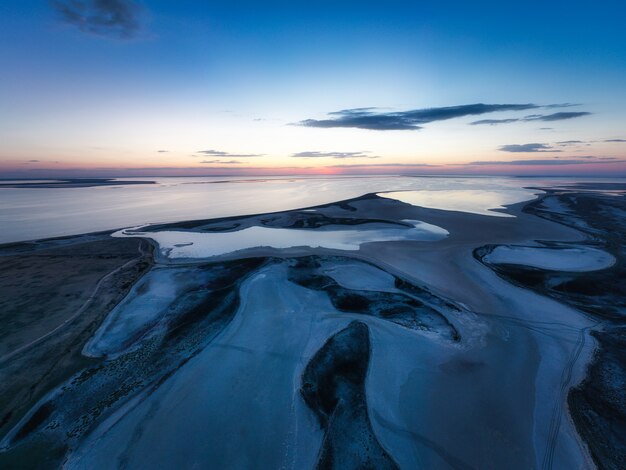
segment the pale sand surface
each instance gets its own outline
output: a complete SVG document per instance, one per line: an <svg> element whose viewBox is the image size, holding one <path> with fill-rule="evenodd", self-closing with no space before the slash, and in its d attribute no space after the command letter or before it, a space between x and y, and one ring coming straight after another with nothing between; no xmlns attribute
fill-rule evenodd
<svg viewBox="0 0 626 470"><path fill-rule="evenodd" d="M166 314L169 306L186 291L207 282L209 277L206 272L196 268L165 269L157 267L141 278L133 287L131 291L109 314L103 323L83 349L83 354L90 357L108 356L110 359L130 349L129 345L135 344L140 337L149 335L152 327L158 323Z"/></svg>
<svg viewBox="0 0 626 470"><path fill-rule="evenodd" d="M374 217L401 219L412 217L450 230L448 239L426 242L405 241L363 244L355 255L463 303L472 313L461 313L448 319L461 331L460 345L443 341L436 336L413 332L379 319L359 317L371 326L372 358L367 382L368 406L376 435L402 468L414 468L416 463L429 468L467 467L506 468L541 467L546 458L554 459L555 468L573 468L589 460L568 418L565 404L568 388L579 381L593 344L585 332L593 323L579 313L556 302L508 284L473 258L472 249L483 243L528 243L536 239L581 240L581 234L555 224L533 220L533 225L516 223L515 219L453 214L378 201L355 201L352 205ZM242 291L245 302L230 327L198 357L178 372L160 391L130 411L108 433L104 424L74 456L71 465L102 461L103 456L121 452L133 462L164 462L170 449L186 449L175 457L189 464L207 458L243 468L260 460L299 469L305 454L310 465L315 460L303 443L315 436L315 425L294 410L305 410L297 393L298 378L308 356L333 332L346 324L344 319L355 315L339 314L318 294L283 282L278 273L271 271L255 275ZM325 271L348 288L390 289L388 274L375 268L349 267ZM180 431L161 444L164 452L151 450L165 423ZM273 430L271 443L258 434L248 441L248 430L271 425ZM229 451L229 433L239 431L236 450ZM123 444L138 428L143 431L130 448ZM268 254L267 247L245 251L246 256ZM197 435L213 437L200 446ZM303 252L337 253L333 250L299 250ZM229 416L247 416L233 423ZM342 212L330 207L327 214Z"/></svg>
<svg viewBox="0 0 626 470"><path fill-rule="evenodd" d="M575 385L584 376L584 368L593 351L593 342L587 331L594 323L576 310L507 283L473 258L472 251L476 246L487 243L529 243L537 238L578 241L583 238L581 234L556 224L537 222L534 217L517 211L518 219L532 219L532 224L521 221L509 224L510 219L482 218L478 224L468 215L449 215L423 209L414 217L443 227L451 232L451 237L436 243L437 250L428 245L403 243L363 246L363 256L403 274L467 305L488 327L488 332L464 344L469 348L459 352L460 372L443 375L438 367L443 358L431 348L414 358L422 367L413 380L414 386L428 384L424 394L429 398L415 402L408 399L398 416L412 416L411 423L424 422L418 433L469 465L496 468L511 467L511 455L518 455L520 469L529 466L541 467L547 454L554 452L555 468L575 468L590 460L566 413L566 395L569 387ZM462 373L463 369L472 370L471 389ZM429 460L428 465L445 468L441 460ZM398 391L398 387L380 387L388 393ZM436 356L432 362L422 359L430 354ZM385 369L372 367L372 376ZM386 383L392 377L385 377L380 383ZM405 358L404 353L393 356ZM476 399L475 406L467 405Z"/></svg>
<svg viewBox="0 0 626 470"><path fill-rule="evenodd" d="M285 270L273 267L261 271L244 284L242 291L244 302L232 323L200 354L181 369L150 397L130 409L114 423L106 422L97 430L67 464L67 468L117 468L122 461L131 467L158 468L179 466L190 468L210 462L216 468L311 468L314 464L322 437L313 418L302 402L298 392L300 375L308 360L329 335L345 326L348 321L332 317L336 312L325 296L286 282Z"/></svg>

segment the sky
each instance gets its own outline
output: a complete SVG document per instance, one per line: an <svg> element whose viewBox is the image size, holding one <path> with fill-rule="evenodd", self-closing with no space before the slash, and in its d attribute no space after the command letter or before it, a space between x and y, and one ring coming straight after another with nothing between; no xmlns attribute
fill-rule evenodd
<svg viewBox="0 0 626 470"><path fill-rule="evenodd" d="M90 176L329 174L460 174L626 176L626 1L446 1L304 1L2 0L0 8L0 178Z"/></svg>

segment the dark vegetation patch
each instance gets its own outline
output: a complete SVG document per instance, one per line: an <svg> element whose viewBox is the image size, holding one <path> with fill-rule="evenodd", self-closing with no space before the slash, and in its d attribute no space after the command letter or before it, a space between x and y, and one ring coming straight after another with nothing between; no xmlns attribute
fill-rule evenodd
<svg viewBox="0 0 626 470"><path fill-rule="evenodd" d="M67 447L44 439L34 441L29 441L12 448L10 452L0 453L0 462L3 469L10 470L47 470L61 468L61 464L67 451Z"/></svg>
<svg viewBox="0 0 626 470"><path fill-rule="evenodd" d="M391 457L380 444L374 434L368 415L365 388L365 381L367 374L370 356L369 328L363 323L356 321L327 340L320 350L313 356L302 375L301 394L306 403L316 415L325 435L318 459L317 468L324 469L393 469L398 467Z"/></svg>
<svg viewBox="0 0 626 470"><path fill-rule="evenodd" d="M174 317L168 324L168 331L165 337L166 342L176 342L192 330L197 329L198 323L204 321L210 324L227 324L232 318L238 309L240 300L239 295L239 286L244 278L267 262L265 258L251 258L231 262L215 266L207 266L207 269L211 269L214 276L201 292L195 291L180 299L178 303L186 306L180 309L182 312Z"/></svg>
<svg viewBox="0 0 626 470"><path fill-rule="evenodd" d="M370 315L393 322L409 329L433 331L442 334L455 341L461 340L457 330L435 306L446 307L451 304L438 298L429 292L396 277L395 284L401 292L392 292L348 289L340 285L331 277L319 272L322 263L337 264L346 260L340 257L320 257L311 256L291 260L289 280L303 287L327 293L335 308L340 311Z"/></svg>
<svg viewBox="0 0 626 470"><path fill-rule="evenodd" d="M234 224L229 224L221 226L211 226L203 228L203 231L208 232L216 232L235 231L242 225L238 223L232 223Z"/></svg>
<svg viewBox="0 0 626 470"><path fill-rule="evenodd" d="M331 225L355 226L375 223L379 223L400 226L406 228L413 227L405 223L380 219L357 218L335 217L330 217L322 214L310 212L291 212L282 217L278 217L262 220L263 225L278 228L305 229L315 229Z"/></svg>
<svg viewBox="0 0 626 470"><path fill-rule="evenodd" d="M570 186L574 189L578 189L599 190L609 191L614 190L626 191L626 183L600 183L596 182L592 183L584 183L580 182Z"/></svg>
<svg viewBox="0 0 626 470"><path fill-rule="evenodd" d="M274 228L305 229L316 229L328 226L357 226L376 223L408 228L412 225L400 222L381 219L341 217L335 217L313 212L295 212L281 213L274 216L258 218L258 222L247 215L241 222L225 221L198 225L198 222L183 222L175 224L148 226L140 230L150 232L172 229L191 230L205 232L228 232L241 230L253 226L259 225Z"/></svg>
<svg viewBox="0 0 626 470"><path fill-rule="evenodd" d="M569 393L568 400L569 408L579 431L584 440L588 443L593 458L600 469L623 470L626 466L626 371L624 366L626 362L626 327L612 327L609 331L597 331L592 333L600 345L599 350L584 382Z"/></svg>
<svg viewBox="0 0 626 470"><path fill-rule="evenodd" d="M158 224L142 227L140 230L144 232L156 232L166 230L172 230L176 229L181 230L192 230L206 232L225 232L238 230L242 225L242 223L234 222L235 220L248 218L248 216L243 216L239 217L222 218L202 221L185 221L168 224Z"/></svg>
<svg viewBox="0 0 626 470"><path fill-rule="evenodd" d="M110 234L114 231L101 231L91 233L72 236L63 236L46 239L0 244L0 257L40 252L50 250L62 250L72 246L96 242L102 242L111 241ZM111 253L115 253L118 249L112 245ZM124 246L123 242L120 246Z"/></svg>
<svg viewBox="0 0 626 470"><path fill-rule="evenodd" d="M16 434L16 439L22 439L30 433L35 430L50 416L54 409L51 403L47 402L40 406L30 418L22 427Z"/></svg>

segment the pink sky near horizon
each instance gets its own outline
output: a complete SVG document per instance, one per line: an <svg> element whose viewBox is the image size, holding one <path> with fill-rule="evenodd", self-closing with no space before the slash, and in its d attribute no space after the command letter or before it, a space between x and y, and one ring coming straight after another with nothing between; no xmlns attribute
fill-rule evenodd
<svg viewBox="0 0 626 470"><path fill-rule="evenodd" d="M554 176L581 176L626 177L626 159L604 163L590 162L571 164L482 164L478 165L466 164L386 164L344 164L309 166L216 166L182 167L171 166L133 167L100 166L94 165L84 166L37 164L40 162L5 164L0 166L0 178L30 178L107 177L196 176L229 176L238 175L245 176L336 175L379 175L400 174L433 175Z"/></svg>

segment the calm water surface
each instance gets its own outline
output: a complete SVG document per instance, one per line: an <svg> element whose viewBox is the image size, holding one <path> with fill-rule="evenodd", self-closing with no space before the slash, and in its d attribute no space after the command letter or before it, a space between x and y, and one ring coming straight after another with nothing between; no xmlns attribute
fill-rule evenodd
<svg viewBox="0 0 626 470"><path fill-rule="evenodd" d="M399 193L392 196L413 204L442 209L467 211L495 215L490 209L534 198L538 191L523 188L547 183L533 179L469 177L414 177L392 176L368 177L334 177L262 178L144 178L158 183L150 185L107 186L81 188L0 188L0 243L69 235L134 226L147 223L158 223L262 213L307 207L357 197L371 192L414 191L403 196Z"/></svg>

